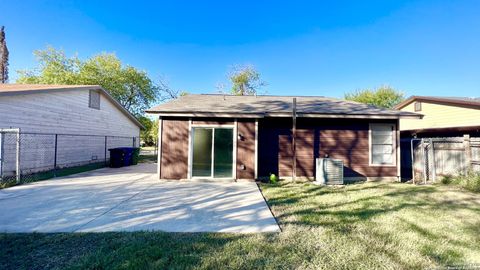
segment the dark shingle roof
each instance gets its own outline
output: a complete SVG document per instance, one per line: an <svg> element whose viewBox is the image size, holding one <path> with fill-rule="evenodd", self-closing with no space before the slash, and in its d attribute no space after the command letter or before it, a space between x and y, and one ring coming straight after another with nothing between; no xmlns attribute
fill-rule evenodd
<svg viewBox="0 0 480 270"><path fill-rule="evenodd" d="M246 116L250 115L258 117L271 116L287 116L292 113L293 101L294 96L239 96L215 94L190 94L157 106L146 111L152 113L163 115L207 116L224 115L242 115ZM359 116L389 116L394 118L403 117L412 117L419 118L421 115L413 113L387 109L379 108L361 103L318 96L297 96L297 110L298 116L330 115Z"/></svg>

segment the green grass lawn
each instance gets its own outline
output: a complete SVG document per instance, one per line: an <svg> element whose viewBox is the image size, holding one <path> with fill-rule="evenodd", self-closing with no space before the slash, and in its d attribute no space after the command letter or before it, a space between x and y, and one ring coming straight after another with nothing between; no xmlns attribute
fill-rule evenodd
<svg viewBox="0 0 480 270"><path fill-rule="evenodd" d="M93 269L103 269L118 268L123 269L182 268L216 269L235 268L240 269L263 268L276 269L280 268L345 269L420 269L451 265L480 264L480 196L453 186L415 186L408 184L393 183L389 184L371 183L350 185L343 187L321 187L303 183L281 183L274 185L261 184L261 188L284 232L267 234L176 233L147 232L127 233L46 234L0 234L0 269L46 269L50 268Z"/></svg>
<svg viewBox="0 0 480 270"><path fill-rule="evenodd" d="M157 162L157 155L139 155L139 162L142 163L153 163Z"/></svg>

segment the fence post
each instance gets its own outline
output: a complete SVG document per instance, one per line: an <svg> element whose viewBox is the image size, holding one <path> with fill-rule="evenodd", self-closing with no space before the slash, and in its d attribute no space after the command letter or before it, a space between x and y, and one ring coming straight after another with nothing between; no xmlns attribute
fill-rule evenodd
<svg viewBox="0 0 480 270"><path fill-rule="evenodd" d="M57 146L58 138L58 134L55 134L55 138L54 151L55 149L54 156L54 177L56 177L57 163L57 151L58 147Z"/></svg>
<svg viewBox="0 0 480 270"><path fill-rule="evenodd" d="M16 182L19 183L21 179L20 161L20 149L21 145L20 130L17 131L16 146L17 146L16 149Z"/></svg>
<svg viewBox="0 0 480 270"><path fill-rule="evenodd" d="M465 158L465 174L468 174L470 170L471 172L472 167L471 160L471 152L470 139L470 135L468 134L464 134L463 139L464 148Z"/></svg>
<svg viewBox="0 0 480 270"><path fill-rule="evenodd" d="M414 150L413 143L415 139L411 139L410 142L411 158L412 174L412 179L414 185L415 183L415 155Z"/></svg>
<svg viewBox="0 0 480 270"><path fill-rule="evenodd" d="M434 144L432 138L429 139L430 145L430 149L431 153L430 158L429 160L432 165L431 171L432 169L432 174L433 182L436 182L436 168L435 155L435 151Z"/></svg>
<svg viewBox="0 0 480 270"><path fill-rule="evenodd" d="M426 184L428 175L427 176L428 172L427 170L428 164L428 152L426 153L427 150L425 142L425 139L422 138L421 143L422 147L423 161L423 172L424 184Z"/></svg>
<svg viewBox="0 0 480 270"><path fill-rule="evenodd" d="M107 136L105 136L104 152L104 161L106 166L108 165L107 162Z"/></svg>

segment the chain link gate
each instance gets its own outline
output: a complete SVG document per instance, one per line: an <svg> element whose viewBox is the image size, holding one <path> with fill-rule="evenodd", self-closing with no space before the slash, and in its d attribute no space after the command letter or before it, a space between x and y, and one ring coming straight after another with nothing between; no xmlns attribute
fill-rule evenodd
<svg viewBox="0 0 480 270"><path fill-rule="evenodd" d="M0 182L10 182L14 181L18 182L20 179L17 173L20 169L20 152L19 146L20 138L19 129L0 129Z"/></svg>

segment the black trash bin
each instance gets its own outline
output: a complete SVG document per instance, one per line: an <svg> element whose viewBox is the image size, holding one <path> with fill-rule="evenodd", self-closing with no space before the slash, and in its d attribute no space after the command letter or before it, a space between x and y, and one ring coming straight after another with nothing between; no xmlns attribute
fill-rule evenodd
<svg viewBox="0 0 480 270"><path fill-rule="evenodd" d="M119 168L126 165L123 164L125 163L124 160L124 150L121 148L111 148L113 149L108 149L110 153L110 167L115 168Z"/></svg>
<svg viewBox="0 0 480 270"><path fill-rule="evenodd" d="M138 162L139 148L131 147L118 147L120 148L115 148L109 149L110 153L110 167L115 168L117 168L125 166L136 165Z"/></svg>
<svg viewBox="0 0 480 270"><path fill-rule="evenodd" d="M133 149L135 148L129 147L125 147L121 148L123 152L123 166L128 166L132 165L132 161Z"/></svg>
<svg viewBox="0 0 480 270"><path fill-rule="evenodd" d="M139 158L140 148L136 147L133 147L131 148L132 150L131 165L137 165L139 161Z"/></svg>

